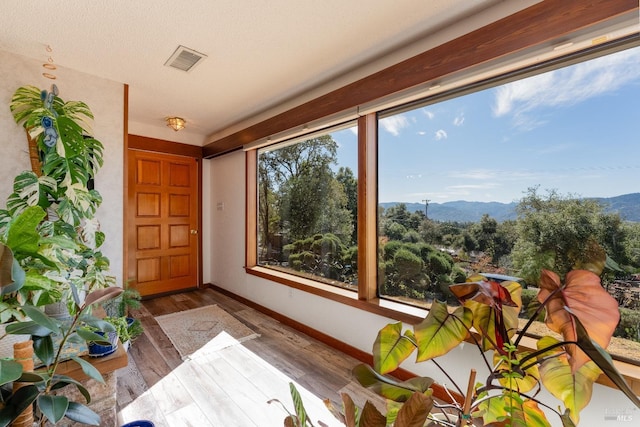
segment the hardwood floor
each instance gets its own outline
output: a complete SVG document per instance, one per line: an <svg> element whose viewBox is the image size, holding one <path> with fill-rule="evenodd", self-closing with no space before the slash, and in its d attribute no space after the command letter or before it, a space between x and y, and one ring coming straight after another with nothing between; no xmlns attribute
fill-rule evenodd
<svg viewBox="0 0 640 427"><path fill-rule="evenodd" d="M219 427L282 426L286 413L278 403L266 403L271 399L279 399L289 411L294 407L289 392L289 382L294 382L302 395L304 404L316 426L319 420L330 426L341 426L325 407L321 399L329 399L339 408L340 392L347 392L360 407L367 398L384 411L384 402L352 380L351 371L358 361L255 310L212 289L203 289L144 301L141 309L132 312L133 316L140 319L146 331L129 349L129 366L118 371L118 416L121 424L140 419L152 420L156 426L214 426ZM196 308L216 304L261 336L238 344L183 361L156 321L155 316Z"/></svg>

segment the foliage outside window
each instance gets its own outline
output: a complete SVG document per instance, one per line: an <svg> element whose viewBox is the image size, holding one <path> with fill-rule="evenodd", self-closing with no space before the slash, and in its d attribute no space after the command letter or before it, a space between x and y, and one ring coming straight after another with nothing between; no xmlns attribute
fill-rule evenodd
<svg viewBox="0 0 640 427"><path fill-rule="evenodd" d="M605 249L607 261L601 284L620 304L621 320L615 333L624 354L611 347L610 352L638 362L640 343L640 191L637 184L640 148L636 140L640 93L640 48L636 47L518 80L488 84L480 90L455 97L448 94L378 113L377 137L359 142L377 148L377 161L358 162L356 123L260 149L257 153L257 265L357 291L359 299L370 299L372 271L362 272L358 281L358 244L365 259L373 260L376 254L364 250L371 242L357 241L357 227L364 228L361 238L377 227L377 288L379 297L429 309L435 299L457 305L448 287L477 272L495 281L512 279L522 284L522 323L535 309L540 270L552 270L563 276L572 268L584 268L595 247ZM360 176L377 176L378 189L360 190L360 200L377 199L377 224L357 223L358 166L377 164L376 171L360 170ZM367 129L364 121L359 122L361 132Z"/></svg>
<svg viewBox="0 0 640 427"><path fill-rule="evenodd" d="M430 102L381 114L378 121L379 295L428 307L434 299L456 304L448 286L474 273L483 273L499 280L509 276L524 284L523 301L535 301L541 269L549 269L563 276L573 267L583 268L593 251L603 247L608 259L602 278L603 287L620 303L622 317L616 336L640 342L640 189L638 181L640 147L637 134L640 105L640 48L634 48L440 102ZM520 316L527 317L526 306Z"/></svg>
<svg viewBox="0 0 640 427"><path fill-rule="evenodd" d="M357 280L357 170L353 165L357 156L357 132L352 122L348 129L344 126L323 134L308 136L302 139L264 148L258 154L258 264L354 290Z"/></svg>

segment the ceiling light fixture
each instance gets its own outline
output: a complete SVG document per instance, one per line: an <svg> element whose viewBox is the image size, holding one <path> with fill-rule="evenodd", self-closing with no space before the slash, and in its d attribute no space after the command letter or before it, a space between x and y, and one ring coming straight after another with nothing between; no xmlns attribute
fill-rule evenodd
<svg viewBox="0 0 640 427"><path fill-rule="evenodd" d="M166 120L167 124L168 127L172 128L176 132L184 128L185 128L186 121L182 118L178 117L168 117L164 120Z"/></svg>

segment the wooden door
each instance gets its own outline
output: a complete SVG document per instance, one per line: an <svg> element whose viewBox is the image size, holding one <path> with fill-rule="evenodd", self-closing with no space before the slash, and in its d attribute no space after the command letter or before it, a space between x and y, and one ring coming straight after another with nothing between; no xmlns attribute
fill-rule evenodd
<svg viewBox="0 0 640 427"><path fill-rule="evenodd" d="M127 229L128 271L129 285L138 290L142 296L154 295L198 287L198 210L198 161L193 158L133 150L128 151L128 202L126 207L128 223Z"/></svg>

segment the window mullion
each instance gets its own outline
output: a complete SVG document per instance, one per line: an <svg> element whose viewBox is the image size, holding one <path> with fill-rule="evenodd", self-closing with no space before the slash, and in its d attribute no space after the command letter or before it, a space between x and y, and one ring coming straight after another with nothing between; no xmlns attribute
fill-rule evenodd
<svg viewBox="0 0 640 427"><path fill-rule="evenodd" d="M358 297L362 300L370 300L377 297L377 172L377 117L375 112L359 118L358 123L358 248Z"/></svg>

